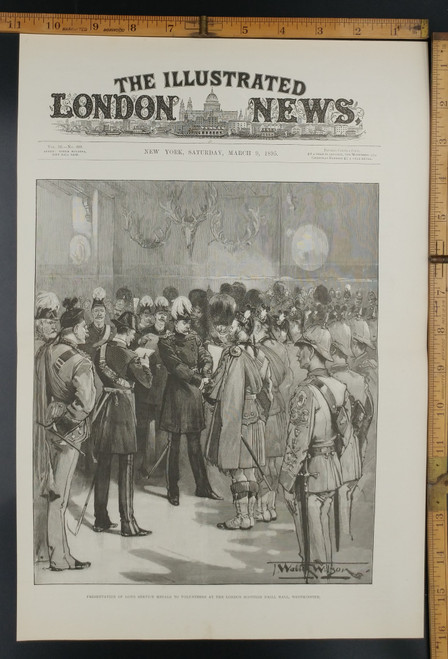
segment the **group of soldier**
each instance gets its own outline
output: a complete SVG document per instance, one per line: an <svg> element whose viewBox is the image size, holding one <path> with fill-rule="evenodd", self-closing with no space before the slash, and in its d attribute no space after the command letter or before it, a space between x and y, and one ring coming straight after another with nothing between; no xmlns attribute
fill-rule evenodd
<svg viewBox="0 0 448 659"><path fill-rule="evenodd" d="M277 519L276 498L280 491L293 518L303 569L307 575L317 563L331 573L333 545L351 541L352 498L361 476L376 406L377 388L376 334L377 298L374 291L326 288L323 284L291 291L279 280L267 291L248 289L240 282L222 284L219 291L193 289L186 298L173 287L165 288L161 297L135 299L127 286L117 291L114 304L108 303L104 289L97 287L88 305L77 298L65 298L63 314L56 294L43 292L36 295L35 412L34 472L35 476L35 547L37 560L49 560L50 570L86 569L91 563L73 558L67 539L65 515L70 495L70 486L79 456L91 451L94 463L94 532L103 533L118 526L107 514L112 457L118 455L118 490L121 536L149 535L136 521L133 504L134 478L148 478L152 472L150 444L166 433L168 442L158 461L166 457L167 501L174 506L180 506L179 461L181 436L186 436L188 454L198 497L220 500L210 482L206 464L213 465L228 476L235 514L217 525L222 530L250 530L258 522L271 522Z"/></svg>

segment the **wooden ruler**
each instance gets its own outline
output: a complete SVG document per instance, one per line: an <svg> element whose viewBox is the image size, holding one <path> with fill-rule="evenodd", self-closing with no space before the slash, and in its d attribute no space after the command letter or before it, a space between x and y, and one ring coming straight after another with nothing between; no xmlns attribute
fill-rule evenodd
<svg viewBox="0 0 448 659"><path fill-rule="evenodd" d="M423 19L374 19L304 18L282 18L170 16L133 16L72 14L0 12L0 32L48 34L69 34L123 36L146 36L205 37L272 38L353 39L394 39L415 40L428 38L428 21Z"/></svg>
<svg viewBox="0 0 448 659"><path fill-rule="evenodd" d="M431 654L434 659L446 659L448 655L448 511L447 503L448 483L448 440L447 436L448 426L447 374L448 370L448 305L447 301L448 289L448 177L448 34L437 34L433 35L432 52L431 149L430 206L430 220L429 311L429 333L428 337L429 365L428 450L428 512L427 519L428 541L428 568Z"/></svg>

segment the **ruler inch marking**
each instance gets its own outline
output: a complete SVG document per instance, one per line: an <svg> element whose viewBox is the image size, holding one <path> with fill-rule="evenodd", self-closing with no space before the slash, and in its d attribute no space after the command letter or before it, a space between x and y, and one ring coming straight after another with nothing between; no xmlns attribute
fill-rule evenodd
<svg viewBox="0 0 448 659"><path fill-rule="evenodd" d="M313 39L396 39L417 40L426 39L428 35L428 21L424 19L390 19L265 17L162 16L150 16L48 13L0 12L0 32L47 34L72 34L122 36L138 36L215 37Z"/></svg>
<svg viewBox="0 0 448 659"><path fill-rule="evenodd" d="M430 629L431 658L440 659L448 657L448 513L447 506L448 484L448 417L447 383L448 361L447 339L448 331L448 306L447 302L448 286L448 189L447 185L448 171L448 117L445 111L448 107L448 34L435 33L433 37L432 48L431 126L430 193L429 216L429 298L428 321L428 442L427 485L428 497L427 530Z"/></svg>

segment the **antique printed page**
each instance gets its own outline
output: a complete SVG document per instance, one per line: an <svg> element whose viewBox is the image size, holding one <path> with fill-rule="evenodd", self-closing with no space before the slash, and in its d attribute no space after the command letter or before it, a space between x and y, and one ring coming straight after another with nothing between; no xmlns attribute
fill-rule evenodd
<svg viewBox="0 0 448 659"><path fill-rule="evenodd" d="M419 637L423 632L426 405L427 216L429 143L427 44L410 42L276 41L200 40L22 35L20 55L18 237L18 639L118 639Z"/></svg>

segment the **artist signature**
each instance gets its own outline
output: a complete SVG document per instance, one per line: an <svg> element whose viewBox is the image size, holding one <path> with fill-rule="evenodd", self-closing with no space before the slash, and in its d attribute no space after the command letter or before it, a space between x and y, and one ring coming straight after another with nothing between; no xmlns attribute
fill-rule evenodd
<svg viewBox="0 0 448 659"><path fill-rule="evenodd" d="M335 581L360 581L371 572L369 563L333 563L311 562L307 565L300 561L270 561L266 563L272 567L272 576L276 577L280 580L308 580L313 579Z"/></svg>

